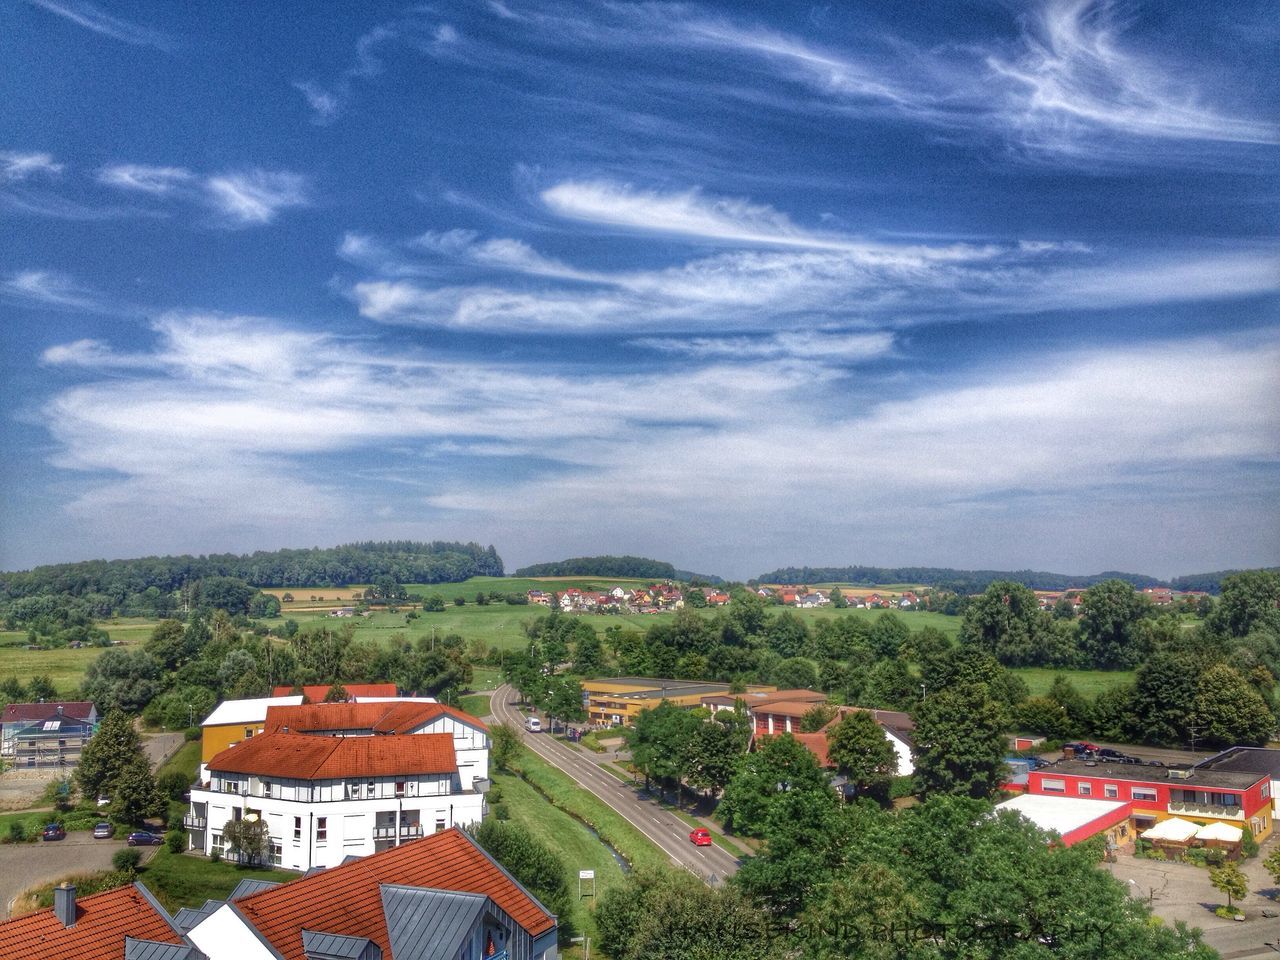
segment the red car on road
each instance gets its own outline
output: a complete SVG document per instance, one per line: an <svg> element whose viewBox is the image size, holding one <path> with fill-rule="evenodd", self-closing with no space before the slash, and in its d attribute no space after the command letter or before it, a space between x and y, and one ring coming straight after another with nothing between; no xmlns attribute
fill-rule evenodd
<svg viewBox="0 0 1280 960"><path fill-rule="evenodd" d="M712 845L712 838L709 830L705 828L697 828L689 833L689 838L695 846L708 846Z"/></svg>

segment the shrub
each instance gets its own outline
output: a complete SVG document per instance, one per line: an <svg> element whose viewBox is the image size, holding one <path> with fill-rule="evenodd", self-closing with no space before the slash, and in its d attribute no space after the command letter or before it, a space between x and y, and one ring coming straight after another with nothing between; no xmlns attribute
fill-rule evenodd
<svg viewBox="0 0 1280 960"><path fill-rule="evenodd" d="M192 727L185 730L184 735L184 740L189 742L201 739L202 731L200 727Z"/></svg>
<svg viewBox="0 0 1280 960"><path fill-rule="evenodd" d="M1243 829L1242 842L1242 852L1244 857L1251 858L1258 854L1259 846L1250 827L1246 825Z"/></svg>
<svg viewBox="0 0 1280 960"><path fill-rule="evenodd" d="M166 796L173 800L182 800L188 788L189 784L187 776L179 770L173 770L161 775L158 779L157 785Z"/></svg>
<svg viewBox="0 0 1280 960"><path fill-rule="evenodd" d="M1217 867L1222 865L1226 860L1226 854L1222 849L1212 848L1205 851L1205 860L1208 865L1212 867Z"/></svg>
<svg viewBox="0 0 1280 960"><path fill-rule="evenodd" d="M219 851L214 850L210 853L209 860L212 863L219 863L222 861L222 857Z"/></svg>
<svg viewBox="0 0 1280 960"><path fill-rule="evenodd" d="M7 839L9 843L18 843L23 842L26 838L26 826L24 822L19 820L10 822Z"/></svg>
<svg viewBox="0 0 1280 960"><path fill-rule="evenodd" d="M184 852L187 847L187 834L182 830L178 829L168 830L165 836L165 843L169 851L176 854Z"/></svg>
<svg viewBox="0 0 1280 960"><path fill-rule="evenodd" d="M138 848L128 847L115 852L112 857L112 865L114 870L120 872L135 873L140 862L142 853Z"/></svg>
<svg viewBox="0 0 1280 960"><path fill-rule="evenodd" d="M1226 919L1233 919L1243 913L1237 908L1223 905L1216 908L1214 912L1218 917Z"/></svg>

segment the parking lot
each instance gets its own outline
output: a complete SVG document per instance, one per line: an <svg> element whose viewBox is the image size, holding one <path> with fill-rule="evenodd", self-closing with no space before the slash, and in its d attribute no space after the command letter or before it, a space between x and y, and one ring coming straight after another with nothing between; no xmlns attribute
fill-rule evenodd
<svg viewBox="0 0 1280 960"><path fill-rule="evenodd" d="M126 846L122 839L94 840L89 831L77 831L68 834L64 840L58 841L0 845L0 901L7 917L12 900L29 887L53 881L70 873L91 872L111 869L112 854ZM147 848L143 857L148 857L154 852L154 848Z"/></svg>

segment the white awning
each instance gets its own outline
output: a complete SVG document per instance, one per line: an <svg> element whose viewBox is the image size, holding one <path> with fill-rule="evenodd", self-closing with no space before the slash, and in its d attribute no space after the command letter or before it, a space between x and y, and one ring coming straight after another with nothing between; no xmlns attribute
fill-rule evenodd
<svg viewBox="0 0 1280 960"><path fill-rule="evenodd" d="M1195 835L1195 839L1203 841L1221 841L1234 843L1242 840L1243 832L1241 828L1219 822L1215 822L1202 827Z"/></svg>
<svg viewBox="0 0 1280 960"><path fill-rule="evenodd" d="M1197 824L1176 817L1172 817L1161 822L1141 834L1142 839L1157 841L1185 842L1195 837L1200 828Z"/></svg>

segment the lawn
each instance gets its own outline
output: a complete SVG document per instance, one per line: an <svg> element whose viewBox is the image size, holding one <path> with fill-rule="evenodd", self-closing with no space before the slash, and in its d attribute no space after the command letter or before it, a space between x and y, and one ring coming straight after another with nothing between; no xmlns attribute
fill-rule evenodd
<svg viewBox="0 0 1280 960"><path fill-rule="evenodd" d="M474 717L483 718L489 714L491 698L490 694L471 694L460 697L457 704L460 709Z"/></svg>
<svg viewBox="0 0 1280 960"><path fill-rule="evenodd" d="M242 879L260 879L282 882L299 877L298 873L284 870L250 869L224 862L214 863L202 857L172 853L165 847L159 847L153 859L139 869L139 877L171 913L182 907L200 906L207 899L224 900Z"/></svg>
<svg viewBox="0 0 1280 960"><path fill-rule="evenodd" d="M185 775L190 783L195 781L200 762L201 752L201 740L186 741L177 751L156 770L157 778L171 772L178 771Z"/></svg>
<svg viewBox="0 0 1280 960"><path fill-rule="evenodd" d="M565 774L526 749L521 751L515 766L524 779L554 806L593 827L599 835L634 867L670 866L669 858L624 817L592 794L579 786Z"/></svg>
<svg viewBox="0 0 1280 960"><path fill-rule="evenodd" d="M103 648L94 648L39 650L26 650L26 633L0 632L0 680L12 677L26 684L33 676L47 675L60 694L72 695L82 683L87 666L102 653Z"/></svg>
<svg viewBox="0 0 1280 960"><path fill-rule="evenodd" d="M589 869L595 871L596 902L605 890L620 883L623 878L622 870L607 848L580 822L550 803L528 783L513 775L496 774L494 780L501 793L512 822L519 824L561 856L571 890L578 891L578 870ZM570 920L577 934L596 938L590 908L591 898L576 901Z"/></svg>
<svg viewBox="0 0 1280 960"><path fill-rule="evenodd" d="M1041 668L1014 668L1012 672L1020 676L1027 685L1031 695L1042 695L1047 692L1055 677L1059 675L1067 677L1081 694L1089 698L1094 698L1104 690L1117 685L1132 682L1135 675L1133 671L1072 670Z"/></svg>

